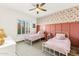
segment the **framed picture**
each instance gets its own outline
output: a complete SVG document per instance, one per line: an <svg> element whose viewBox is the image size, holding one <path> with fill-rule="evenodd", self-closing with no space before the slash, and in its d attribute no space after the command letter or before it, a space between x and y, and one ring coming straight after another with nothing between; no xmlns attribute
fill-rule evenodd
<svg viewBox="0 0 79 59"><path fill-rule="evenodd" d="M33 24L33 28L35 28L35 24Z"/></svg>

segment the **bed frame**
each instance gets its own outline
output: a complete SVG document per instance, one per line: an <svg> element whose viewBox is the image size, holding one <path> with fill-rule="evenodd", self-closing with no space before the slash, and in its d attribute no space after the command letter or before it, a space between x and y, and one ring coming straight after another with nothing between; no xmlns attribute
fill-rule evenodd
<svg viewBox="0 0 79 59"><path fill-rule="evenodd" d="M26 39L25 41L24 39L25 42L31 45L33 45L33 41L34 42L38 40L34 40L34 41ZM40 40L40 43L42 38L39 38L41 39L37 39Z"/></svg>
<svg viewBox="0 0 79 59"><path fill-rule="evenodd" d="M46 46L44 41L42 44L42 52L46 52L54 56L56 56L56 52L55 51L57 51L53 49ZM68 56L68 53L64 54L60 52L58 50L57 53L58 51L58 56L62 56L60 55L63 54L63 55ZM51 51L52 49L53 53Z"/></svg>

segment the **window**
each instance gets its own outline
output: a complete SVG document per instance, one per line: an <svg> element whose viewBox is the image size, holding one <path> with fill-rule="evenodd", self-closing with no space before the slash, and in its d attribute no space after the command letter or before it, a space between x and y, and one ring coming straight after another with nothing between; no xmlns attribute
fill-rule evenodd
<svg viewBox="0 0 79 59"><path fill-rule="evenodd" d="M16 20L18 21L17 24L17 34L25 34L29 33L30 29L29 24L27 21L23 20Z"/></svg>

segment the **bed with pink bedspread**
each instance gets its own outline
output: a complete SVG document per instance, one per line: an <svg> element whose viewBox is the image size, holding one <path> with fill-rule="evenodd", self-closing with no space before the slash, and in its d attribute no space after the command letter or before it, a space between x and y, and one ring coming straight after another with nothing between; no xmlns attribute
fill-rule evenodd
<svg viewBox="0 0 79 59"><path fill-rule="evenodd" d="M53 38L52 38L47 41L43 43L42 47L46 47L53 50L63 54L68 55L68 53L70 53L71 48L70 50L71 44L71 43L69 39L58 34L58 37L57 35ZM61 36L61 37L60 38L60 36ZM43 50L44 50L44 49L43 48Z"/></svg>

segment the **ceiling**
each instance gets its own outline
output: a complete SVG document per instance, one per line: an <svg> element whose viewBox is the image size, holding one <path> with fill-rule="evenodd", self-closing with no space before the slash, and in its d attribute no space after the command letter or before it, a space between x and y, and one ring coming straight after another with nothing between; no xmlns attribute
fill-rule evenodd
<svg viewBox="0 0 79 59"><path fill-rule="evenodd" d="M0 5L0 9L2 7L13 10L18 11L22 13L28 14L35 17L42 17L46 15L48 15L55 12L68 8L73 7L77 5L79 5L78 3L47 3L43 6L45 10L46 9L48 10L46 12L42 11L41 11L38 15L34 9L34 11L30 11L28 10L34 8L32 5L32 3L3 3L1 4ZM33 4L34 4L34 3L33 2Z"/></svg>

